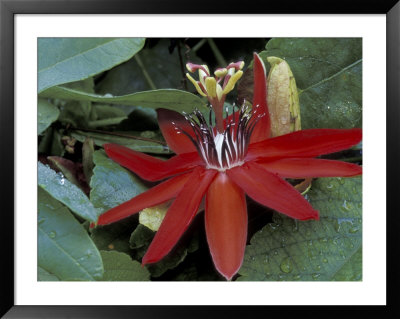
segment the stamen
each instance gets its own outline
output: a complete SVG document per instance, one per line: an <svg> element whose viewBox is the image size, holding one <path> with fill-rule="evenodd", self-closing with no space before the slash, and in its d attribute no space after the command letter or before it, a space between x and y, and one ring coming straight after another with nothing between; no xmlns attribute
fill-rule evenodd
<svg viewBox="0 0 400 319"><path fill-rule="evenodd" d="M197 109L191 114L183 113L184 117L189 122L194 134L190 134L177 125L175 122L172 122L177 132L185 134L195 146L199 154L209 169L215 169L220 171L224 171L233 167L242 165L245 157L247 153L251 135L257 123L266 114L257 114L257 110L258 106L253 107L253 109L244 103L235 113L235 105L233 105L232 112L232 118L227 122L223 132L221 133L216 130L213 125L212 116L213 111L211 106L208 114L209 122L207 123L203 114ZM227 119L229 116L229 109L226 105L225 110Z"/></svg>

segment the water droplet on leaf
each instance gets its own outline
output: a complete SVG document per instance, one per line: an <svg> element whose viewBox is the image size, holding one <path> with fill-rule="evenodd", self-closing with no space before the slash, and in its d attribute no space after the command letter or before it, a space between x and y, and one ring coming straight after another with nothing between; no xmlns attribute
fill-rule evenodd
<svg viewBox="0 0 400 319"><path fill-rule="evenodd" d="M57 174L59 184L62 185L64 185L65 181L65 179L63 173L59 172Z"/></svg>
<svg viewBox="0 0 400 319"><path fill-rule="evenodd" d="M293 263L290 257L287 257L283 259L280 265L280 268L282 272L286 273L290 273L293 269Z"/></svg>
<svg viewBox="0 0 400 319"><path fill-rule="evenodd" d="M275 230L279 227L279 225L275 223L270 223L268 224L270 228L270 229Z"/></svg>
<svg viewBox="0 0 400 319"><path fill-rule="evenodd" d="M322 275L319 273L313 273L312 276L313 279L316 280Z"/></svg>
<svg viewBox="0 0 400 319"><path fill-rule="evenodd" d="M343 209L341 210L348 211L351 209L351 205L348 201L347 203L347 200L343 200L345 201L343 202L341 208Z"/></svg>
<svg viewBox="0 0 400 319"><path fill-rule="evenodd" d="M55 231L51 231L49 234L49 237L53 239L56 238L56 234L57 235Z"/></svg>
<svg viewBox="0 0 400 319"><path fill-rule="evenodd" d="M94 254L93 253L89 248L86 252L86 256L89 257L90 257Z"/></svg>
<svg viewBox="0 0 400 319"><path fill-rule="evenodd" d="M349 233L352 233L353 234L358 232L359 231L359 227L358 226L354 226L349 229Z"/></svg>

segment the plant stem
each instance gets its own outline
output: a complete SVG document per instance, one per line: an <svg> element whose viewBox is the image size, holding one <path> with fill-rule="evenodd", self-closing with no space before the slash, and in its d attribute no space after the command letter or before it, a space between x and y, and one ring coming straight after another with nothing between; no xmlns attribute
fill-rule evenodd
<svg viewBox="0 0 400 319"><path fill-rule="evenodd" d="M141 59L137 53L134 57L136 61L141 69L146 80L152 90L156 90L157 89L155 85L147 71Z"/></svg>
<svg viewBox="0 0 400 319"><path fill-rule="evenodd" d="M224 67L228 64L227 63L222 54L215 43L213 39L209 38L207 40L209 45L210 45L211 50L212 50L215 57L220 67Z"/></svg>
<svg viewBox="0 0 400 319"><path fill-rule="evenodd" d="M194 46L193 47L191 50L191 51L195 52L201 48L207 41L207 39L203 39L200 41Z"/></svg>
<svg viewBox="0 0 400 319"><path fill-rule="evenodd" d="M182 81L185 90L188 91L187 83L185 73L185 69L181 52L181 47L179 41L178 42L177 47L178 51L180 64L182 75Z"/></svg>

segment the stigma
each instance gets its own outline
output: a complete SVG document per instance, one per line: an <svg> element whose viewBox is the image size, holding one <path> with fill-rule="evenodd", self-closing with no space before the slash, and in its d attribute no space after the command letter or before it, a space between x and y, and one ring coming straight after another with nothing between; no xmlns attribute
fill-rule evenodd
<svg viewBox="0 0 400 319"><path fill-rule="evenodd" d="M258 121L264 114L256 115L256 110L258 106L252 108L244 103L236 113L234 105L232 114L228 115L228 108L226 108L226 116L224 122L224 128L222 132L218 131L215 126L212 115L213 111L211 106L209 111L208 122L201 112L196 109L193 113L188 114L184 113L185 118L189 123L194 134L192 134L182 129L174 123L175 129L184 134L189 138L196 148L198 153L203 160L207 169L214 169L223 172L234 167L243 165L245 161L245 157L247 153L251 135Z"/></svg>

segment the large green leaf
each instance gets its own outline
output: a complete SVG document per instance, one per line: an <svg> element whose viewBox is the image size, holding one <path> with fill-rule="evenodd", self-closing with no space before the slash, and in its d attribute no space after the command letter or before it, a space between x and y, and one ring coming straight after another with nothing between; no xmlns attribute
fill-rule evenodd
<svg viewBox="0 0 400 319"><path fill-rule="evenodd" d="M61 173L57 174L54 170L38 161L38 184L55 198L60 201L78 215L87 220L92 221L96 221L98 217L99 213L82 190L65 178Z"/></svg>
<svg viewBox="0 0 400 319"><path fill-rule="evenodd" d="M113 251L101 251L101 255L103 260L104 268L104 275L101 281L148 281L151 276L146 268L142 267L140 263L136 261L131 259L127 254L119 252Z"/></svg>
<svg viewBox="0 0 400 319"><path fill-rule="evenodd" d="M86 138L91 138L97 146L102 146L107 143L113 143L125 146L136 151L144 152L148 153L165 154L170 154L170 151L168 147L162 144L155 141L143 140L141 134L133 135L123 132L122 135L133 136L129 137L119 136L112 133L108 134L107 133L76 131L74 131L70 134L79 141L83 143Z"/></svg>
<svg viewBox="0 0 400 319"><path fill-rule="evenodd" d="M108 158L104 151L100 150L93 153L93 159L95 166L90 184L91 188L90 198L93 204L103 212L120 204L134 197L147 189L141 180L112 160Z"/></svg>
<svg viewBox="0 0 400 319"><path fill-rule="evenodd" d="M48 128L51 124L53 122L58 119L59 113L60 113L58 108L52 104L50 103L45 99L38 99L38 123L37 132L38 136L40 134Z"/></svg>
<svg viewBox="0 0 400 319"><path fill-rule="evenodd" d="M110 94L102 95L86 93L81 91L61 86L55 86L41 93L39 97L55 98L80 101L89 101L110 104L115 104L139 106L151 108L155 109L160 108L170 109L179 112L185 112L190 113L196 108L203 112L207 112L206 103L199 97L189 92L172 89L166 89L147 91L118 96L113 96Z"/></svg>
<svg viewBox="0 0 400 319"><path fill-rule="evenodd" d="M84 229L73 216L66 207L56 200L42 188L38 187L38 265L42 270L39 269L39 280L56 280L56 278L63 280L95 280L101 278L103 274L103 267L101 258L98 250Z"/></svg>
<svg viewBox="0 0 400 319"><path fill-rule="evenodd" d="M92 76L109 69L129 59L144 47L145 38L124 38L120 39L114 38L38 38L38 93L50 87L61 84L85 79Z"/></svg>
<svg viewBox="0 0 400 319"><path fill-rule="evenodd" d="M299 280L303 281L316 280L326 281L331 280L361 280L362 272L361 256L362 234L361 210L362 204L362 181L360 176L355 178L321 178L314 181L311 189L307 195L310 202L320 213L320 221L297 221L275 212L273 223L267 225L253 236L250 245L246 247L245 259L239 272L241 276L237 280L254 281Z"/></svg>
<svg viewBox="0 0 400 319"><path fill-rule="evenodd" d="M264 59L268 56L275 56L285 59L289 64L293 72L298 87L301 108L302 128L346 128L361 127L362 123L362 38L274 38L267 43L266 48L261 54Z"/></svg>

